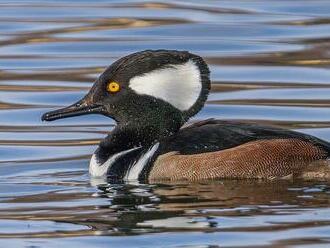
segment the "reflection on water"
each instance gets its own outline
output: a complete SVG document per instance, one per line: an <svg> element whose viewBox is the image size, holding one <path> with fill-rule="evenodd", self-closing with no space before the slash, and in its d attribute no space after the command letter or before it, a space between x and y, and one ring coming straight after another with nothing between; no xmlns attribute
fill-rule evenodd
<svg viewBox="0 0 330 248"><path fill-rule="evenodd" d="M42 123L39 118L43 112L72 103L85 94L98 74L108 65L120 57L137 50L161 48L190 50L203 56L210 65L212 73L212 91L207 106L195 119L210 118L251 120L300 130L330 141L330 42L330 3L321 0L311 1L156 1L49 1L0 1L0 238L0 246L23 247L56 247L60 245L88 247L92 246L103 247L176 247L265 246L307 246L328 247L330 242L330 197L329 182L273 182L239 181L204 182L197 184L111 185L103 182L91 182L87 172L88 160L97 143L114 125L113 121L101 116L87 116L62 120L52 123Z"/></svg>

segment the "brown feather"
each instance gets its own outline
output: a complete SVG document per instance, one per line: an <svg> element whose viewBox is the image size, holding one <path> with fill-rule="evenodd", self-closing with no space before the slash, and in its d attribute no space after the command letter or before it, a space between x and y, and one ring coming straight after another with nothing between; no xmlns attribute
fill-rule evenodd
<svg viewBox="0 0 330 248"><path fill-rule="evenodd" d="M327 154L323 149L316 146L309 142L293 138L289 139L276 139L252 141L229 149L213 152L189 155L182 155L175 152L170 152L159 156L156 160L149 176L149 180L197 180L223 178L278 178L301 173L309 164L315 161L326 159Z"/></svg>

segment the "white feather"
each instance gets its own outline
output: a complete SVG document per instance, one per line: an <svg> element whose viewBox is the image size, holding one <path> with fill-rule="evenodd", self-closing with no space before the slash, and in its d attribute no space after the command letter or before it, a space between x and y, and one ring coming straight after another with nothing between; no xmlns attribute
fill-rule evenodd
<svg viewBox="0 0 330 248"><path fill-rule="evenodd" d="M168 67L152 71L148 73L138 76L132 78L129 83L129 87L139 94L145 94L164 100L172 105L182 111L187 110L196 102L200 94L202 87L200 71L196 64L191 59L189 61L183 64L175 65L171 65Z"/></svg>
<svg viewBox="0 0 330 248"><path fill-rule="evenodd" d="M159 143L157 143L151 147L146 153L142 155L138 161L128 170L125 176L125 179L130 181L131 180L137 180L140 174L147 163L152 156L157 150L159 146Z"/></svg>
<svg viewBox="0 0 330 248"><path fill-rule="evenodd" d="M92 156L89 167L89 174L94 177L99 177L106 176L108 171L108 170L115 161L120 157L132 151L137 149L141 147L135 147L115 154L111 156L108 160L101 165L97 160L95 154Z"/></svg>

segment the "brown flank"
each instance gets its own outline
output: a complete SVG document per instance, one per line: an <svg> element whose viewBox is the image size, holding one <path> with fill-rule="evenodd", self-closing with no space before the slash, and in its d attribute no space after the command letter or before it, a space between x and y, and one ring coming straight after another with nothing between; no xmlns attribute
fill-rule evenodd
<svg viewBox="0 0 330 248"><path fill-rule="evenodd" d="M191 181L222 178L238 178L242 179L247 178L259 178L272 179L301 174L308 165L313 162L323 160L327 158L327 153L322 149L309 142L292 138L290 139L281 139L261 140L249 142L236 147L224 150L199 154L185 155L178 154L177 152L170 152L159 156L155 162L149 176L149 180L187 180Z"/></svg>

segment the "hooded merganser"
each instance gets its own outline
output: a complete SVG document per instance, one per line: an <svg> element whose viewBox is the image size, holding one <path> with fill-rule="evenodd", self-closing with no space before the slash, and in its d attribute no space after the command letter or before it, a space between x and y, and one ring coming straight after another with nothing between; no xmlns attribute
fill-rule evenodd
<svg viewBox="0 0 330 248"><path fill-rule="evenodd" d="M182 127L186 121L200 111L206 101L210 88L209 68L201 57L186 51L164 50L147 50L131 54L116 61L101 74L85 97L71 106L43 114L42 120L51 121L57 119L87 114L98 113L113 118L118 124L107 137L101 141L90 162L89 172L93 176L107 176L122 180L192 180L230 178L277 178L301 174L311 163L328 160L330 156L330 144L315 137L293 131L277 128L233 121L225 121L210 119Z"/></svg>

